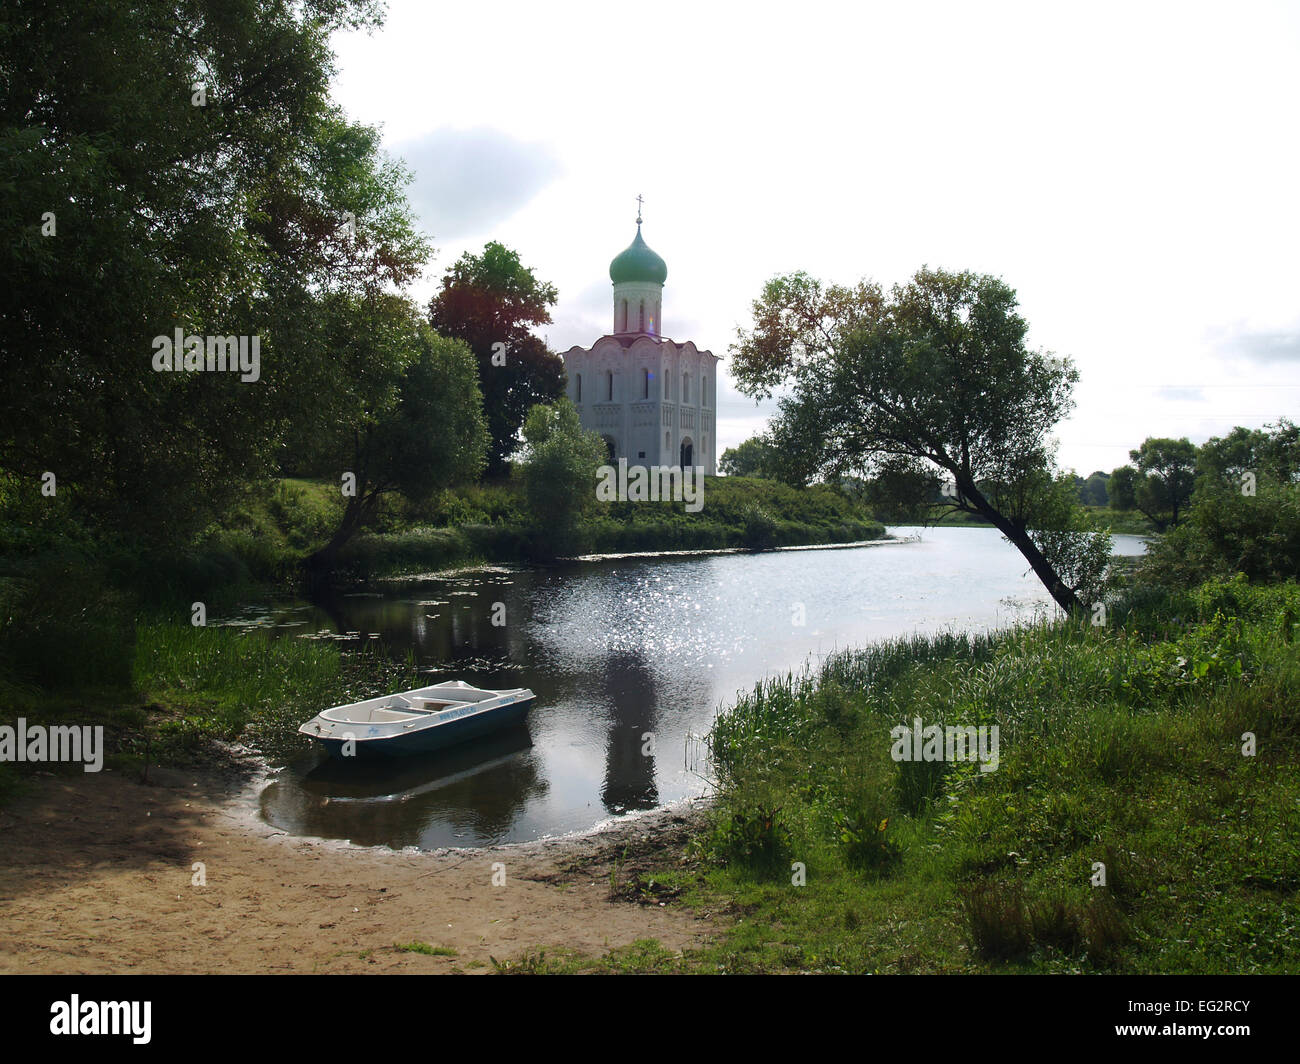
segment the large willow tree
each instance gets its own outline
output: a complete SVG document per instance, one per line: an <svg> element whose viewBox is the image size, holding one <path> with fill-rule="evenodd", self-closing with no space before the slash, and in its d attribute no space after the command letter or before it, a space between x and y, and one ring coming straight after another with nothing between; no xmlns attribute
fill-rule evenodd
<svg viewBox="0 0 1300 1064"><path fill-rule="evenodd" d="M886 293L877 285L825 286L802 272L771 280L754 304L754 329L740 331L732 350L732 370L742 391L757 398L782 392L771 435L785 466L806 477L855 475L913 482L943 480L950 508L988 519L1021 553L1059 606L1073 612L1094 596L1109 555L1109 537L1088 532L1053 461L1052 429L1069 411L1077 372L1068 360L1029 349L1014 290L995 277L922 268L911 281Z"/></svg>

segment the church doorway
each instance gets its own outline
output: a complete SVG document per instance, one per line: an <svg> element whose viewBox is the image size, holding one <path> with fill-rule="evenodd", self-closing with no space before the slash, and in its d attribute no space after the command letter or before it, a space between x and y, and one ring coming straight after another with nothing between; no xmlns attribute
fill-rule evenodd
<svg viewBox="0 0 1300 1064"><path fill-rule="evenodd" d="M690 438L686 437L682 441L680 448L680 466L684 469L693 465L693 444Z"/></svg>

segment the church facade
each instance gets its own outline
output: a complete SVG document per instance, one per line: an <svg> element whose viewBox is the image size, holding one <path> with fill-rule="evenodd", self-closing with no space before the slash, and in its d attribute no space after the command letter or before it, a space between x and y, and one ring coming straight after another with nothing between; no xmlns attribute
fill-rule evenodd
<svg viewBox="0 0 1300 1064"><path fill-rule="evenodd" d="M611 465L624 458L630 466L701 467L706 475L716 475L716 356L690 342L680 343L662 335L662 297L668 271L663 259L644 243L638 214L635 240L610 263L613 303L613 328L588 348L575 346L562 355L568 378L567 395L579 411L582 425L604 439Z"/></svg>

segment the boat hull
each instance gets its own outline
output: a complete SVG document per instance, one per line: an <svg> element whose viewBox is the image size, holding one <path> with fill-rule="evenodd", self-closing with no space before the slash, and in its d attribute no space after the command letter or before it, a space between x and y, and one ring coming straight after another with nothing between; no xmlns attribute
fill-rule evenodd
<svg viewBox="0 0 1300 1064"><path fill-rule="evenodd" d="M529 698L434 726L396 735L371 738L359 733L352 738L317 736L312 737L325 748L332 757L347 760L426 754L444 749L521 724L531 708L535 698ZM348 742L352 743L351 752L345 752Z"/></svg>

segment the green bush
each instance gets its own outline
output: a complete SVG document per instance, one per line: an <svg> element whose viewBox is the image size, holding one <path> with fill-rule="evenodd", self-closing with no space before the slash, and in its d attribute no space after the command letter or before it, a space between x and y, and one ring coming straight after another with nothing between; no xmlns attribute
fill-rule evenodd
<svg viewBox="0 0 1300 1064"><path fill-rule="evenodd" d="M1139 570L1139 578L1149 583L1189 587L1209 579L1243 573L1252 582L1265 583L1293 579L1300 574L1300 486L1276 482L1261 475L1254 497L1220 484L1206 483L1197 488L1187 520L1152 544Z"/></svg>
<svg viewBox="0 0 1300 1064"><path fill-rule="evenodd" d="M726 813L715 828L715 849L720 858L728 864L739 864L753 871L771 874L786 867L790 853L790 832L783 821L780 808L758 802L743 805Z"/></svg>
<svg viewBox="0 0 1300 1064"><path fill-rule="evenodd" d="M778 545L779 528L775 519L764 508L754 505L746 508L743 514L743 520L741 542L747 548L753 550L766 550Z"/></svg>

